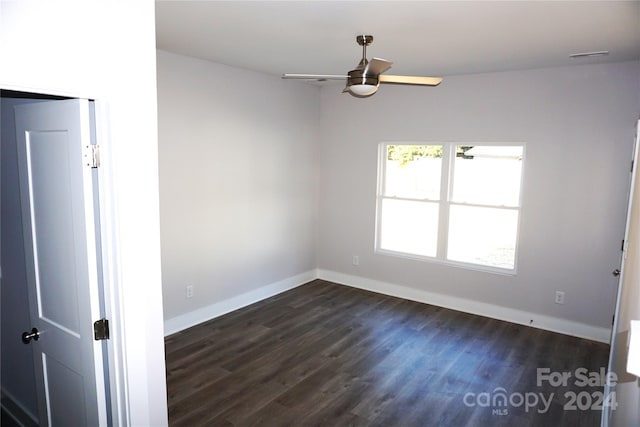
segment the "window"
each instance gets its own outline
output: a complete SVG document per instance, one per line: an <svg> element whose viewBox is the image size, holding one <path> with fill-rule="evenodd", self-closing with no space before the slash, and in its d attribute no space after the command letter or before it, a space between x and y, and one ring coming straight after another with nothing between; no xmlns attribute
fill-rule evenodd
<svg viewBox="0 0 640 427"><path fill-rule="evenodd" d="M487 145L462 145L452 144L430 145L381 144L380 149L377 219L376 251L475 266L485 269L505 271L515 271L520 202L520 192L524 147L520 145L507 146Z"/></svg>

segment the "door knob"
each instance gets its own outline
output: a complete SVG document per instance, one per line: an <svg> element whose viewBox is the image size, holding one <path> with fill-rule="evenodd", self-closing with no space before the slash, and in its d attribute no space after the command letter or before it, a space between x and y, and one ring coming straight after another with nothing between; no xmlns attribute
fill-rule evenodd
<svg viewBox="0 0 640 427"><path fill-rule="evenodd" d="M615 269L612 273L613 275L617 277L618 276L620 275L621 271L620 269Z"/></svg>
<svg viewBox="0 0 640 427"><path fill-rule="evenodd" d="M32 328L31 332L24 332L22 335L22 340L24 344L29 344L32 339L37 341L39 338L39 332L37 328Z"/></svg>

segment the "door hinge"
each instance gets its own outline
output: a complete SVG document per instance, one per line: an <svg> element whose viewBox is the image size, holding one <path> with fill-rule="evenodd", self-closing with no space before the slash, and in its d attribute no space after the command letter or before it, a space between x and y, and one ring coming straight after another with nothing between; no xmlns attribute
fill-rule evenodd
<svg viewBox="0 0 640 427"><path fill-rule="evenodd" d="M97 168L101 166L100 153L100 145L90 145L86 146L85 155L85 160L86 166L93 168Z"/></svg>
<svg viewBox="0 0 640 427"><path fill-rule="evenodd" d="M100 319L94 323L94 340L105 340L109 339L109 323L107 319Z"/></svg>

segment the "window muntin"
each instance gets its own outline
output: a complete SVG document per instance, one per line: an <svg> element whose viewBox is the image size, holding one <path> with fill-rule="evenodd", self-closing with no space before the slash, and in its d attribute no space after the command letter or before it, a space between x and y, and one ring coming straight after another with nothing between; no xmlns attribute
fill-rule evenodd
<svg viewBox="0 0 640 427"><path fill-rule="evenodd" d="M449 144L435 145L381 144L380 159L376 247L376 251L467 265L498 271L515 271L519 217L523 151L523 145L459 145Z"/></svg>

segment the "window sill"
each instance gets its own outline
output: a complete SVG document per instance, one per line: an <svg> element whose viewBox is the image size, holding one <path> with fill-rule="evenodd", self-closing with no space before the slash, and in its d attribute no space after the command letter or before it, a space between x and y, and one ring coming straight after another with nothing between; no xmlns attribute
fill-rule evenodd
<svg viewBox="0 0 640 427"><path fill-rule="evenodd" d="M433 257L419 255L382 249L375 249L374 254L379 255L388 256L405 259L442 265L450 267L505 276L517 276L517 268L512 269L502 268L487 265L466 263L457 261L445 260Z"/></svg>

